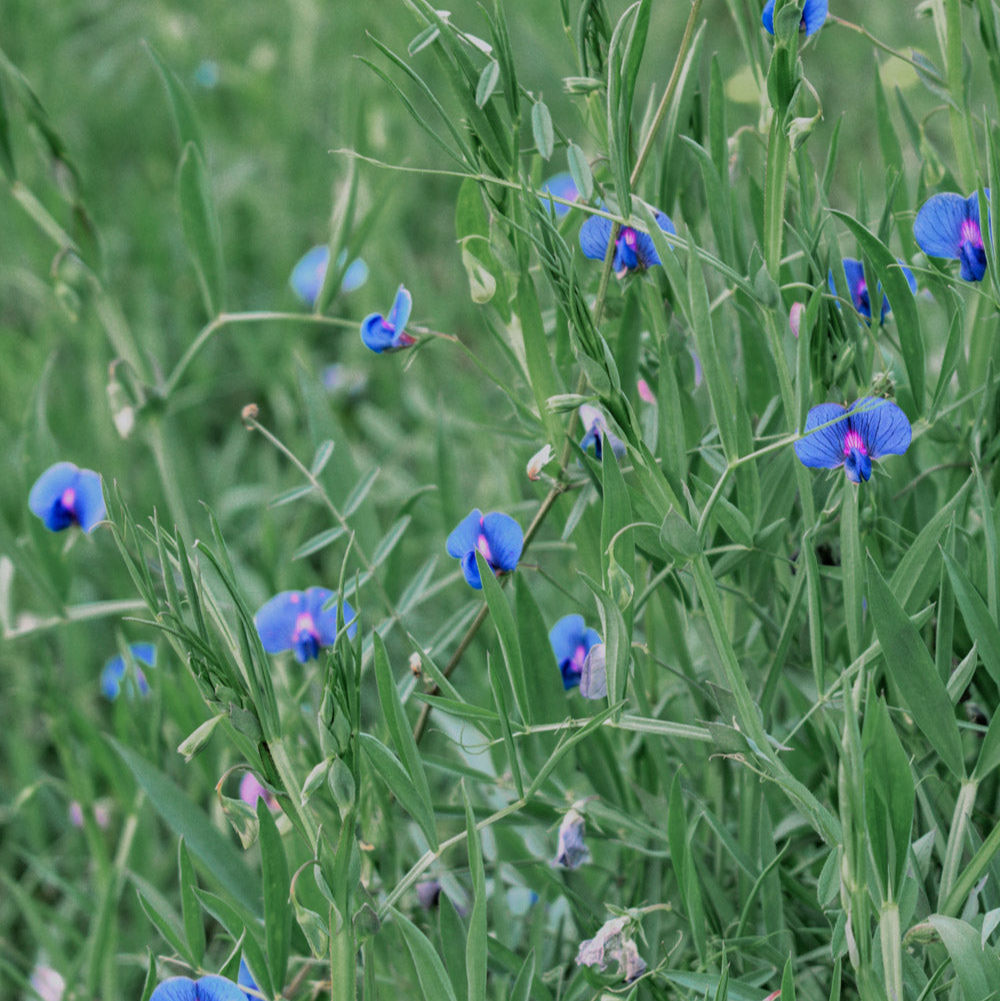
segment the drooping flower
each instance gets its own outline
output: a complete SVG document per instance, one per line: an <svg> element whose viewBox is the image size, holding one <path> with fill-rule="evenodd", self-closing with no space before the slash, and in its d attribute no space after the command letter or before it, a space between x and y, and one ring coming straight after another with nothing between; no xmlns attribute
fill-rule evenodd
<svg viewBox="0 0 1000 1001"><path fill-rule="evenodd" d="M800 30L804 31L806 37L810 36L820 29L825 21L828 13L828 0L806 0L800 23ZM775 0L768 0L762 13L762 24L769 34L774 34L773 20L775 4Z"/></svg>
<svg viewBox="0 0 1000 1001"><path fill-rule="evenodd" d="M635 921L627 915L622 915L606 922L598 931L594 938L581 942L576 959L576 964L594 967L601 971L605 970L609 962L617 961L619 965L619 974L628 982L635 980L645 971L646 965L639 955L633 938Z"/></svg>
<svg viewBox="0 0 1000 1001"><path fill-rule="evenodd" d="M958 259L961 263L960 276L965 281L982 281L987 263L980 221L978 192L973 192L967 199L955 193L937 194L928 199L917 213L913 229L916 241L925 254L931 256ZM989 200L989 189L985 189L985 196Z"/></svg>
<svg viewBox="0 0 1000 1001"><path fill-rule="evenodd" d="M612 451L617 458L621 459L626 453L626 444L609 430L604 416L599 409L589 404L582 404L579 409L579 415L586 432L580 443L581 450L586 452L592 449L596 459L600 461L602 457L604 439L611 447Z"/></svg>
<svg viewBox="0 0 1000 1001"><path fill-rule="evenodd" d="M560 825L558 837L558 848L553 864L559 867L570 869L576 869L588 859L589 851L584 841L585 819L583 814L574 806L565 815Z"/></svg>
<svg viewBox="0 0 1000 1001"><path fill-rule="evenodd" d="M891 454L904 454L910 444L912 433L910 422L897 404L879 397L865 397L857 400L847 409L837 404L825 403L812 408L808 414L803 437L795 442L796 455L805 466L813 468L836 468L843 465L848 479L856 483L870 479L872 460Z"/></svg>
<svg viewBox="0 0 1000 1001"><path fill-rule="evenodd" d="M329 246L320 245L312 248L296 263L289 280L289 284L300 300L310 307L314 305L322 287L329 260ZM351 262L344 274L341 283L341 292L350 292L362 286L368 279L368 267L362 259L358 258ZM343 267L347 257L347 251L344 247L337 256L337 268Z"/></svg>
<svg viewBox="0 0 1000 1001"><path fill-rule="evenodd" d="M280 807L276 798L272 792L264 786L253 772L245 771L241 780L238 794L240 799L255 810L259 799L263 798L265 803L272 812L279 811Z"/></svg>
<svg viewBox="0 0 1000 1001"><path fill-rule="evenodd" d="M100 678L101 693L109 700L115 700L121 692L123 685L127 696L133 698L137 689L140 695L145 696L149 695L149 685L142 670L136 666L134 680L126 674L126 660L119 654L109 659L103 667ZM156 647L149 643L129 644L129 652L134 661L153 668L156 662Z"/></svg>
<svg viewBox="0 0 1000 1001"><path fill-rule="evenodd" d="M446 548L449 555L460 560L465 578L469 585L477 590L482 588L482 582L475 556L476 551L480 552L496 575L513 571L516 567L523 548L523 531L513 518L505 514L494 512L484 516L479 509L474 509L453 531L447 539Z"/></svg>
<svg viewBox="0 0 1000 1001"><path fill-rule="evenodd" d="M274 596L257 611L254 621L264 649L269 653L277 653L291 649L300 664L318 657L320 647L334 644L337 630L337 603L324 608L335 596L333 591L320 587L312 587L305 591L285 591ZM347 634L353 640L357 630L354 611L345 600L343 604L344 622L348 623Z"/></svg>
<svg viewBox="0 0 1000 1001"><path fill-rule="evenodd" d="M442 884L436 879L432 879L418 882L415 888L419 906L425 911L429 911L438 906L442 890Z"/></svg>
<svg viewBox="0 0 1000 1001"><path fill-rule="evenodd" d="M526 468L526 472L529 479L535 481L539 479L543 468L556 456L551 444L547 444L533 455L527 464Z"/></svg>
<svg viewBox="0 0 1000 1001"><path fill-rule="evenodd" d="M71 462L60 462L48 468L32 486L28 501L30 510L43 521L45 527L52 531L60 531L76 523L88 534L104 517L106 512L100 475L92 470L79 468Z"/></svg>
<svg viewBox="0 0 1000 1001"><path fill-rule="evenodd" d="M651 236L628 226L621 226L616 241L612 268L619 278L661 263ZM580 247L587 258L604 261L613 226L612 220L602 216L590 216L582 225L579 236ZM676 227L665 213L656 210L655 216L660 229L667 233L676 234Z"/></svg>
<svg viewBox="0 0 1000 1001"><path fill-rule="evenodd" d="M580 681L580 693L585 699L597 700L606 698L608 693L606 670L606 649L604 643L595 643L588 652L583 663Z"/></svg>
<svg viewBox="0 0 1000 1001"><path fill-rule="evenodd" d="M583 616L578 614L571 614L561 618L552 628L548 636L562 676L564 689L568 690L580 684L584 661L592 647L601 642L601 637L594 629L586 627Z"/></svg>
<svg viewBox="0 0 1000 1001"><path fill-rule="evenodd" d="M578 197L578 190L570 172L560 172L542 183L541 190L566 201L575 201ZM570 206L559 202L555 202L552 198L541 197L541 201L547 208L551 207L557 219L563 218L570 210Z"/></svg>
<svg viewBox="0 0 1000 1001"><path fill-rule="evenodd" d="M845 257L842 262L849 292L855 308L861 316L870 321L872 317L870 296L866 283L862 261ZM901 269L911 290L915 295L918 285L911 270L900 262ZM892 309L887 298L883 293L881 303L880 324ZM828 287L833 295L837 294L833 272L828 270ZM877 283L876 295L881 292L881 284Z"/></svg>
<svg viewBox="0 0 1000 1001"><path fill-rule="evenodd" d="M404 286L400 285L388 317L375 313L369 315L361 323L361 338L365 345L374 352L379 353L406 347L416 343L416 339L405 332L405 327L410 315L412 304L411 294Z"/></svg>
<svg viewBox="0 0 1000 1001"><path fill-rule="evenodd" d="M194 980L187 977L173 977L160 983L150 996L150 1001L247 1001L247 996L238 985L220 976L210 975Z"/></svg>

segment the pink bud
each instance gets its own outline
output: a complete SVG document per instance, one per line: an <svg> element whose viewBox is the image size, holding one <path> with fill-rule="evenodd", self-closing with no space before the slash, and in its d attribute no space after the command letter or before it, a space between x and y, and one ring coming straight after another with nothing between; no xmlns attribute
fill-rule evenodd
<svg viewBox="0 0 1000 1001"><path fill-rule="evenodd" d="M640 397L644 402L651 403L656 403L655 397L646 380L644 379L638 379L638 392Z"/></svg>
<svg viewBox="0 0 1000 1001"><path fill-rule="evenodd" d="M800 302L795 302L791 307L789 315L789 325L794 337L799 336L802 317L805 311L805 305Z"/></svg>

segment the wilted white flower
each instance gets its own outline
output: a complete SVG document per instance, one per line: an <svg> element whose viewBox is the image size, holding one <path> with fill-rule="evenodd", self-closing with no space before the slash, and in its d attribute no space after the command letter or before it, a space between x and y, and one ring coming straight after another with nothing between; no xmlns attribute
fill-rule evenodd
<svg viewBox="0 0 1000 1001"><path fill-rule="evenodd" d="M554 450L550 444L546 444L545 446L533 455L527 464L526 470L529 479L533 480L538 480L542 469L546 465L554 458Z"/></svg>
<svg viewBox="0 0 1000 1001"><path fill-rule="evenodd" d="M591 647L584 660L582 670L580 684L580 693L585 698L593 700L607 698L607 684L605 658L605 646L602 642Z"/></svg>
<svg viewBox="0 0 1000 1001"><path fill-rule="evenodd" d="M34 969L30 978L30 984L42 1001L62 1001L66 986L65 980L60 973L50 967L39 964Z"/></svg>
<svg viewBox="0 0 1000 1001"><path fill-rule="evenodd" d="M605 970L609 962L616 961L619 965L619 974L629 983L641 976L646 971L646 964L639 955L635 941L629 935L634 918L624 915L608 921L600 928L594 938L581 942L576 960L577 965L584 965L594 967L601 971Z"/></svg>
<svg viewBox="0 0 1000 1001"><path fill-rule="evenodd" d="M554 860L554 865L569 869L575 869L588 859L589 852L584 840L585 819L582 813L573 806L565 815L559 829L557 854Z"/></svg>

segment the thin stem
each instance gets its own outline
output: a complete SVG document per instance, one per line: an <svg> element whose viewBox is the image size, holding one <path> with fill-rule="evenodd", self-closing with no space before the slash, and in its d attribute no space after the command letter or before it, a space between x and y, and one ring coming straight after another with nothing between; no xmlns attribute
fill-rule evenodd
<svg viewBox="0 0 1000 1001"><path fill-rule="evenodd" d="M880 40L863 27L828 12L827 19L841 26L856 32L863 36L878 48L890 55L910 65L922 75L942 86L946 86L946 81L942 78L927 65L919 63Z"/></svg>

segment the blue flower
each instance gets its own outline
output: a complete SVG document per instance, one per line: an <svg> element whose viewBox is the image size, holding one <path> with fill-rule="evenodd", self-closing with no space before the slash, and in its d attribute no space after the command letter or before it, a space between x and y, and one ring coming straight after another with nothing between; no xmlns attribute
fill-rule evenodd
<svg viewBox="0 0 1000 1001"><path fill-rule="evenodd" d="M903 454L910 444L912 433L910 423L901 409L893 402L877 397L866 397L856 400L848 410L837 404L827 403L814 407L809 411L804 432L806 436L795 442L795 452L806 467L832 469L843 465L848 479L855 483L869 480L871 473L871 461L890 454Z"/></svg>
<svg viewBox="0 0 1000 1001"><path fill-rule="evenodd" d="M591 648L601 642L601 637L594 629L586 627L583 617L577 613L562 617L549 632L549 639L562 676L564 689L568 690L580 684L584 661Z"/></svg>
<svg viewBox="0 0 1000 1001"><path fill-rule="evenodd" d="M556 197L570 201L578 199L578 191L572 176L569 172L562 172L553 176L542 184L541 190L547 192ZM557 219L563 218L570 210L570 206L542 196L540 201L548 208L552 208ZM608 243L605 239L605 249Z"/></svg>
<svg viewBox="0 0 1000 1001"><path fill-rule="evenodd" d="M405 333L404 329L410 315L412 304L411 294L404 286L400 285L390 312L387 318L375 313L369 315L361 323L361 339L368 348L377 353L393 350L409 346L415 343L417 339Z"/></svg>
<svg viewBox="0 0 1000 1001"><path fill-rule="evenodd" d="M589 857L589 852L584 840L585 817L573 806L563 818L559 829L557 853L553 865L569 869L574 869L580 866Z"/></svg>
<svg viewBox="0 0 1000 1001"><path fill-rule="evenodd" d="M124 658L119 654L108 660L101 672L100 681L101 692L109 700L115 700L120 693L124 681L126 694L131 698L135 695L131 678L126 678L126 664ZM156 647L149 643L137 643L128 645L132 659L151 668L155 667L156 659ZM140 695L145 696L149 694L149 685L141 669L136 668L135 677L135 684Z"/></svg>
<svg viewBox="0 0 1000 1001"><path fill-rule="evenodd" d="M260 989L254 979L244 958L241 957L238 976L238 983L241 988L244 988L243 993L244 1001L259 1001L262 996Z"/></svg>
<svg viewBox="0 0 1000 1001"><path fill-rule="evenodd" d="M474 509L453 531L447 539L446 548L449 555L460 560L465 579L471 587L478 590L483 587L475 555L478 549L495 574L510 572L516 568L523 548L523 531L514 519L505 514L494 512L483 516L479 509Z"/></svg>
<svg viewBox="0 0 1000 1001"><path fill-rule="evenodd" d="M305 304L311 307L315 303L323 284L329 260L329 246L319 245L310 249L296 264L288 282L296 294ZM368 279L368 267L362 259L358 258L351 263L344 274L341 284L341 292L350 292L362 286ZM344 247L337 256L337 268L343 267L347 257L347 251Z"/></svg>
<svg viewBox="0 0 1000 1001"><path fill-rule="evenodd" d="M255 615L254 621L264 649L269 653L278 653L291 649L301 664L318 657L320 647L334 644L337 630L337 603L324 608L335 596L334 591L319 587L312 587L305 591L287 591L279 593L263 605ZM354 611L345 600L343 604L343 613L349 639L353 639L357 630Z"/></svg>
<svg viewBox="0 0 1000 1001"><path fill-rule="evenodd" d="M628 226L621 226L616 242L612 267L619 279L628 273L636 272L661 263L651 236ZM612 221L602 216L590 216L582 225L579 236L580 247L587 258L604 261L613 226ZM676 234L675 226L666 214L656 210L655 216L660 229L667 233Z"/></svg>
<svg viewBox="0 0 1000 1001"><path fill-rule="evenodd" d="M247 1001L247 996L238 986L227 979L219 976L212 975L202 977L195 981L187 977L174 977L164 981L153 991L149 1001Z"/></svg>
<svg viewBox="0 0 1000 1001"><path fill-rule="evenodd" d="M603 443L605 439L610 446L614 455L620 459L626 454L626 444L611 432L601 411L589 404L582 404L579 409L579 415L586 432L580 443L581 450L586 452L592 449L597 460L602 460Z"/></svg>
<svg viewBox="0 0 1000 1001"><path fill-rule="evenodd" d="M92 470L82 469L69 462L60 462L50 467L40 476L31 489L28 501L30 510L43 521L44 525L51 531L59 531L77 523L85 532L90 532L106 515L100 475Z"/></svg>
<svg viewBox="0 0 1000 1001"><path fill-rule="evenodd" d="M869 292L866 284L862 262L851 258L844 258L842 263L851 299L858 313L870 321L872 316ZM916 294L917 284L911 270L899 261L903 273L912 292ZM880 323L884 322L886 315L892 310L887 298L883 293L881 305ZM833 273L831 269L828 273L828 286L833 295L837 294ZM876 295L881 291L881 284L877 283Z"/></svg>
<svg viewBox="0 0 1000 1001"><path fill-rule="evenodd" d="M967 281L982 281L987 264L980 222L978 192L974 192L967 199L954 193L937 194L928 199L917 213L913 229L915 239L926 255L957 259L961 262L960 277ZM989 199L989 189L985 189L985 197Z"/></svg>
<svg viewBox="0 0 1000 1001"><path fill-rule="evenodd" d="M821 28L826 19L828 11L828 0L806 0L799 28L804 31L807 37L813 34ZM775 0L768 0L762 13L762 23L769 34L774 34L773 18L775 5Z"/></svg>

